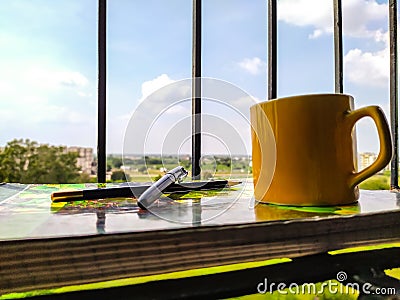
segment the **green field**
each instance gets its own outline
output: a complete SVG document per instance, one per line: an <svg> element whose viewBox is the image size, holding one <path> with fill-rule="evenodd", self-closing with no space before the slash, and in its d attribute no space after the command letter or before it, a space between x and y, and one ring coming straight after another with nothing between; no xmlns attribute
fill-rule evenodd
<svg viewBox="0 0 400 300"><path fill-rule="evenodd" d="M179 165L183 166L189 173L187 178L191 178L191 158L187 155L178 157L173 155L160 157L156 155L151 156L139 157L127 157L122 161L121 157L117 156L109 156L107 160L108 170L110 173L121 172L122 168L125 174L129 176L128 181L137 182L153 181L165 174L165 171L170 170ZM251 177L250 157L244 155L231 157L225 156L207 156L201 160L201 179L205 180L212 179L221 179L244 178ZM125 181L123 177L116 179L115 175L113 181Z"/></svg>
<svg viewBox="0 0 400 300"><path fill-rule="evenodd" d="M112 172L118 171L122 165L126 168L124 171L129 177L129 181L136 182L144 182L153 181L165 174L165 170L169 170L180 164L190 172L188 178L191 178L191 162L189 156L180 157L174 156L149 156L137 158L129 158L122 161L121 157L115 156L109 156L108 161L109 171ZM250 166L250 157L244 156L233 157L221 156L210 156L201 161L201 178L204 180L208 179L247 178L252 176L252 169ZM360 189L373 190L386 190L390 189L390 171L385 171L368 178L359 185Z"/></svg>
<svg viewBox="0 0 400 300"><path fill-rule="evenodd" d="M361 189L372 190L386 190L390 189L390 171L385 171L381 174L376 174L362 182L359 186Z"/></svg>

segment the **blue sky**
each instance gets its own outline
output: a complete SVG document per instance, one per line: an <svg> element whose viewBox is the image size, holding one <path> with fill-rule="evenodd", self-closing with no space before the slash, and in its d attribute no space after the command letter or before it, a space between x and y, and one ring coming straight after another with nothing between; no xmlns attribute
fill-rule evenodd
<svg viewBox="0 0 400 300"><path fill-rule="evenodd" d="M96 147L97 85L97 0L14 0L0 2L0 146L15 138L28 138L43 143ZM124 135L128 120L141 101L153 91L165 85L191 77L191 25L192 9L190 0L108 0L108 134L107 153L122 153ZM267 65L267 9L265 0L203 0L203 76L215 78L230 82L260 101L266 99ZM279 24L278 97L307 93L334 92L333 62L332 5L330 0L280 0L278 7ZM356 107L379 104L389 116L388 79L389 64L387 25L387 1L345 0L343 4L344 16L345 92L355 96ZM378 138L371 120L361 120L357 126L359 151L378 152ZM212 143L203 151L213 152ZM154 151L150 143L149 152ZM244 138L248 144L249 135Z"/></svg>

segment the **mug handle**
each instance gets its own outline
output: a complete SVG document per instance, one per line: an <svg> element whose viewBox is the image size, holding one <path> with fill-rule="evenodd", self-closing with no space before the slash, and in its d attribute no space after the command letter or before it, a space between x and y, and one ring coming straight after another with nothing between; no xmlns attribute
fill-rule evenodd
<svg viewBox="0 0 400 300"><path fill-rule="evenodd" d="M346 117L347 123L350 128L348 129L352 130L356 122L360 119L368 116L372 118L377 128L379 138L380 146L380 150L379 154L377 158L371 165L360 171L355 173L350 176L350 186L353 187L382 169L391 161L392 155L392 146L390 129L383 111L379 106L368 106L353 111L349 111Z"/></svg>

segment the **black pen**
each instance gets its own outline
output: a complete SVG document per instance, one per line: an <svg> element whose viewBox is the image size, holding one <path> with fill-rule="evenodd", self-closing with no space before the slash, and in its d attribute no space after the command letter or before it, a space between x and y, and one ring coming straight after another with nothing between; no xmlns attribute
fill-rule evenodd
<svg viewBox="0 0 400 300"><path fill-rule="evenodd" d="M52 202L68 202L86 200L93 200L111 198L124 198L135 197L137 198L151 186L151 184L144 184L140 185L135 185L111 188L89 189L74 191L60 191L52 193L51 198ZM210 181L198 181L177 183L173 183L164 190L164 193L178 193L194 191L218 189L222 189L226 187L230 187L242 183L239 181L217 180L212 180Z"/></svg>

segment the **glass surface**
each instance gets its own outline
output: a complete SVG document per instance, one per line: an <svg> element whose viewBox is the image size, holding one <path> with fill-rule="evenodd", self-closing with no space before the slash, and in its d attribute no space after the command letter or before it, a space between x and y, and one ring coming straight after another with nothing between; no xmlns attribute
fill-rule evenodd
<svg viewBox="0 0 400 300"><path fill-rule="evenodd" d="M387 191L370 191L362 190L360 200L355 205L323 207L299 207L262 204L255 205L253 198L253 183L249 181L231 188L217 191L209 191L193 192L183 195L176 194L160 199L152 210L153 214L138 209L135 198L111 199L65 203L52 203L50 196L52 192L70 189L77 190L85 188L96 188L96 184L56 185L32 185L4 184L0 186L0 240L46 237L57 237L104 234L123 232L130 232L231 224L239 224L257 222L291 220L310 218L333 218L348 215L357 215L369 213L377 213L392 210L398 210L400 206L400 198L398 194Z"/></svg>

